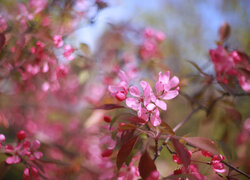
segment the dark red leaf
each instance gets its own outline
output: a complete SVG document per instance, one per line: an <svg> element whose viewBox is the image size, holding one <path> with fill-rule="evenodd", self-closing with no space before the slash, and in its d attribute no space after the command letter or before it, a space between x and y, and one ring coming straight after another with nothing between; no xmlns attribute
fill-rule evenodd
<svg viewBox="0 0 250 180"><path fill-rule="evenodd" d="M99 106L94 109L98 109L111 110L113 109L124 108L124 106L117 104L105 104L100 106Z"/></svg>
<svg viewBox="0 0 250 180"><path fill-rule="evenodd" d="M134 137L123 144L120 149L117 156L116 163L118 170L121 168L122 164L126 161L130 154L137 141L138 137L139 136L136 136Z"/></svg>
<svg viewBox="0 0 250 180"><path fill-rule="evenodd" d="M139 124L137 123L143 124L147 122L143 119L141 118L140 118L137 116L131 116L133 117L129 117L128 120L129 121L133 123Z"/></svg>
<svg viewBox="0 0 250 180"><path fill-rule="evenodd" d="M1 33L0 36L0 52L5 43L5 35Z"/></svg>
<svg viewBox="0 0 250 180"><path fill-rule="evenodd" d="M216 146L210 139L202 137L187 137L183 138L185 141L191 145L196 147L202 150L208 151L209 152L213 154L213 155L217 155L219 154L218 150Z"/></svg>
<svg viewBox="0 0 250 180"><path fill-rule="evenodd" d="M179 142L179 141L173 138L172 139L173 145L176 152L178 156L181 160L184 166L184 167L188 168L189 164L190 166L191 158L187 150L184 145Z"/></svg>
<svg viewBox="0 0 250 180"><path fill-rule="evenodd" d="M155 165L154 162L146 150L142 155L139 162L139 169L140 175L143 179L147 179L152 173L153 172L157 170Z"/></svg>
<svg viewBox="0 0 250 180"><path fill-rule="evenodd" d="M129 123L121 123L118 128L119 131L123 131L128 130L136 129L137 126L133 124Z"/></svg>
<svg viewBox="0 0 250 180"><path fill-rule="evenodd" d="M126 130L122 132L121 137L121 145L128 141L129 140L133 137L135 129L134 131L134 129L132 130Z"/></svg>

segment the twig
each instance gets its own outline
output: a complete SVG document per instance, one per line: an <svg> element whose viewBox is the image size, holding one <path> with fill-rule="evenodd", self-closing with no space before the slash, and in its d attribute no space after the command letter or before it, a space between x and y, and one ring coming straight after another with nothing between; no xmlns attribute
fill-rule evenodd
<svg viewBox="0 0 250 180"><path fill-rule="evenodd" d="M203 107L198 106L198 107L192 110L184 120L183 120L174 127L173 130L175 132L192 117L192 115L202 108Z"/></svg>
<svg viewBox="0 0 250 180"><path fill-rule="evenodd" d="M221 162L230 168L236 171L242 175L243 175L248 178L250 179L250 175L246 173L235 167L227 162L223 160Z"/></svg>
<svg viewBox="0 0 250 180"><path fill-rule="evenodd" d="M155 161L159 155L158 146L158 138L155 138L155 150L154 157L153 161Z"/></svg>

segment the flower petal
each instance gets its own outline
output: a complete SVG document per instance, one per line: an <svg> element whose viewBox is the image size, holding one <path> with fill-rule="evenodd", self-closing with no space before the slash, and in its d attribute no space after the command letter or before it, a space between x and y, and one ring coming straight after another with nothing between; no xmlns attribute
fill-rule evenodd
<svg viewBox="0 0 250 180"><path fill-rule="evenodd" d="M135 97L140 97L140 93L141 95L139 88L135 86L131 86L129 89L130 94Z"/></svg>
<svg viewBox="0 0 250 180"><path fill-rule="evenodd" d="M157 99L155 103L157 106L163 110L167 110L167 105L164 101Z"/></svg>
<svg viewBox="0 0 250 180"><path fill-rule="evenodd" d="M128 97L126 100L126 105L134 110L138 110L140 105L140 103L136 100L138 99Z"/></svg>
<svg viewBox="0 0 250 180"><path fill-rule="evenodd" d="M171 90L169 91L168 91L161 96L161 98L165 100L169 100L174 98L179 94L178 90Z"/></svg>

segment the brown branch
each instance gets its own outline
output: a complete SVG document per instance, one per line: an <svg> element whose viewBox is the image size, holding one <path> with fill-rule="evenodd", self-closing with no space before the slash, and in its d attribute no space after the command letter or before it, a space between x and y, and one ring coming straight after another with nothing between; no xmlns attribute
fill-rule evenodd
<svg viewBox="0 0 250 180"><path fill-rule="evenodd" d="M223 160L221 162L230 168L236 171L242 175L243 175L249 179L250 179L250 175L246 173L235 167L227 162Z"/></svg>

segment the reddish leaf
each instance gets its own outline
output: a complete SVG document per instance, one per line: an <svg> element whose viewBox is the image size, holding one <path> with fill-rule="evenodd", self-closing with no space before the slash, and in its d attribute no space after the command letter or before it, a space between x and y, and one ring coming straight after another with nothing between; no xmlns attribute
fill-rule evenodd
<svg viewBox="0 0 250 180"><path fill-rule="evenodd" d="M203 150L207 151L215 155L217 154L218 155L219 153L217 147L215 145L210 139L202 137L187 137L183 138L185 141L191 145Z"/></svg>
<svg viewBox="0 0 250 180"><path fill-rule="evenodd" d="M117 104L105 104L100 106L99 106L94 109L98 109L111 110L113 109L124 108L124 106Z"/></svg>
<svg viewBox="0 0 250 180"><path fill-rule="evenodd" d="M118 170L121 168L122 164L126 161L130 154L137 141L138 137L139 136L136 136L134 137L128 141L123 144L120 149L117 156L116 163Z"/></svg>
<svg viewBox="0 0 250 180"><path fill-rule="evenodd" d="M172 139L173 145L178 156L181 160L183 163L184 167L188 168L189 164L190 166L191 158L187 150L183 144L182 144L177 140L173 138Z"/></svg>
<svg viewBox="0 0 250 180"><path fill-rule="evenodd" d="M125 123L127 124L120 124L118 128L119 131L129 130L136 129L137 126L133 124L129 123Z"/></svg>
<svg viewBox="0 0 250 180"><path fill-rule="evenodd" d="M240 112L235 109L231 108L225 108L226 112L228 113L229 117L237 123L240 123L242 119L242 117L240 113Z"/></svg>
<svg viewBox="0 0 250 180"><path fill-rule="evenodd" d="M137 123L143 124L147 122L143 119L141 118L140 118L137 116L131 116L133 117L129 117L128 120L129 121L133 123L139 124Z"/></svg>
<svg viewBox="0 0 250 180"><path fill-rule="evenodd" d="M166 134L175 135L175 133L171 127L166 123L162 121L159 127L160 127L160 129L162 134Z"/></svg>
<svg viewBox="0 0 250 180"><path fill-rule="evenodd" d="M157 170L153 160L151 158L147 151L145 151L142 155L139 162L139 169L140 175L143 179L147 179L152 173L153 172Z"/></svg>
<svg viewBox="0 0 250 180"><path fill-rule="evenodd" d="M122 132L120 142L121 140L121 145L122 145L133 137L135 129L134 131L134 129L132 130L126 130Z"/></svg>
<svg viewBox="0 0 250 180"><path fill-rule="evenodd" d="M165 178L163 178L163 180L167 180L180 179L180 178L183 179L187 179L188 178L190 180L196 180L196 178L191 174L179 174L177 175L171 175Z"/></svg>
<svg viewBox="0 0 250 180"><path fill-rule="evenodd" d="M0 52L5 43L5 35L1 33L0 36Z"/></svg>

